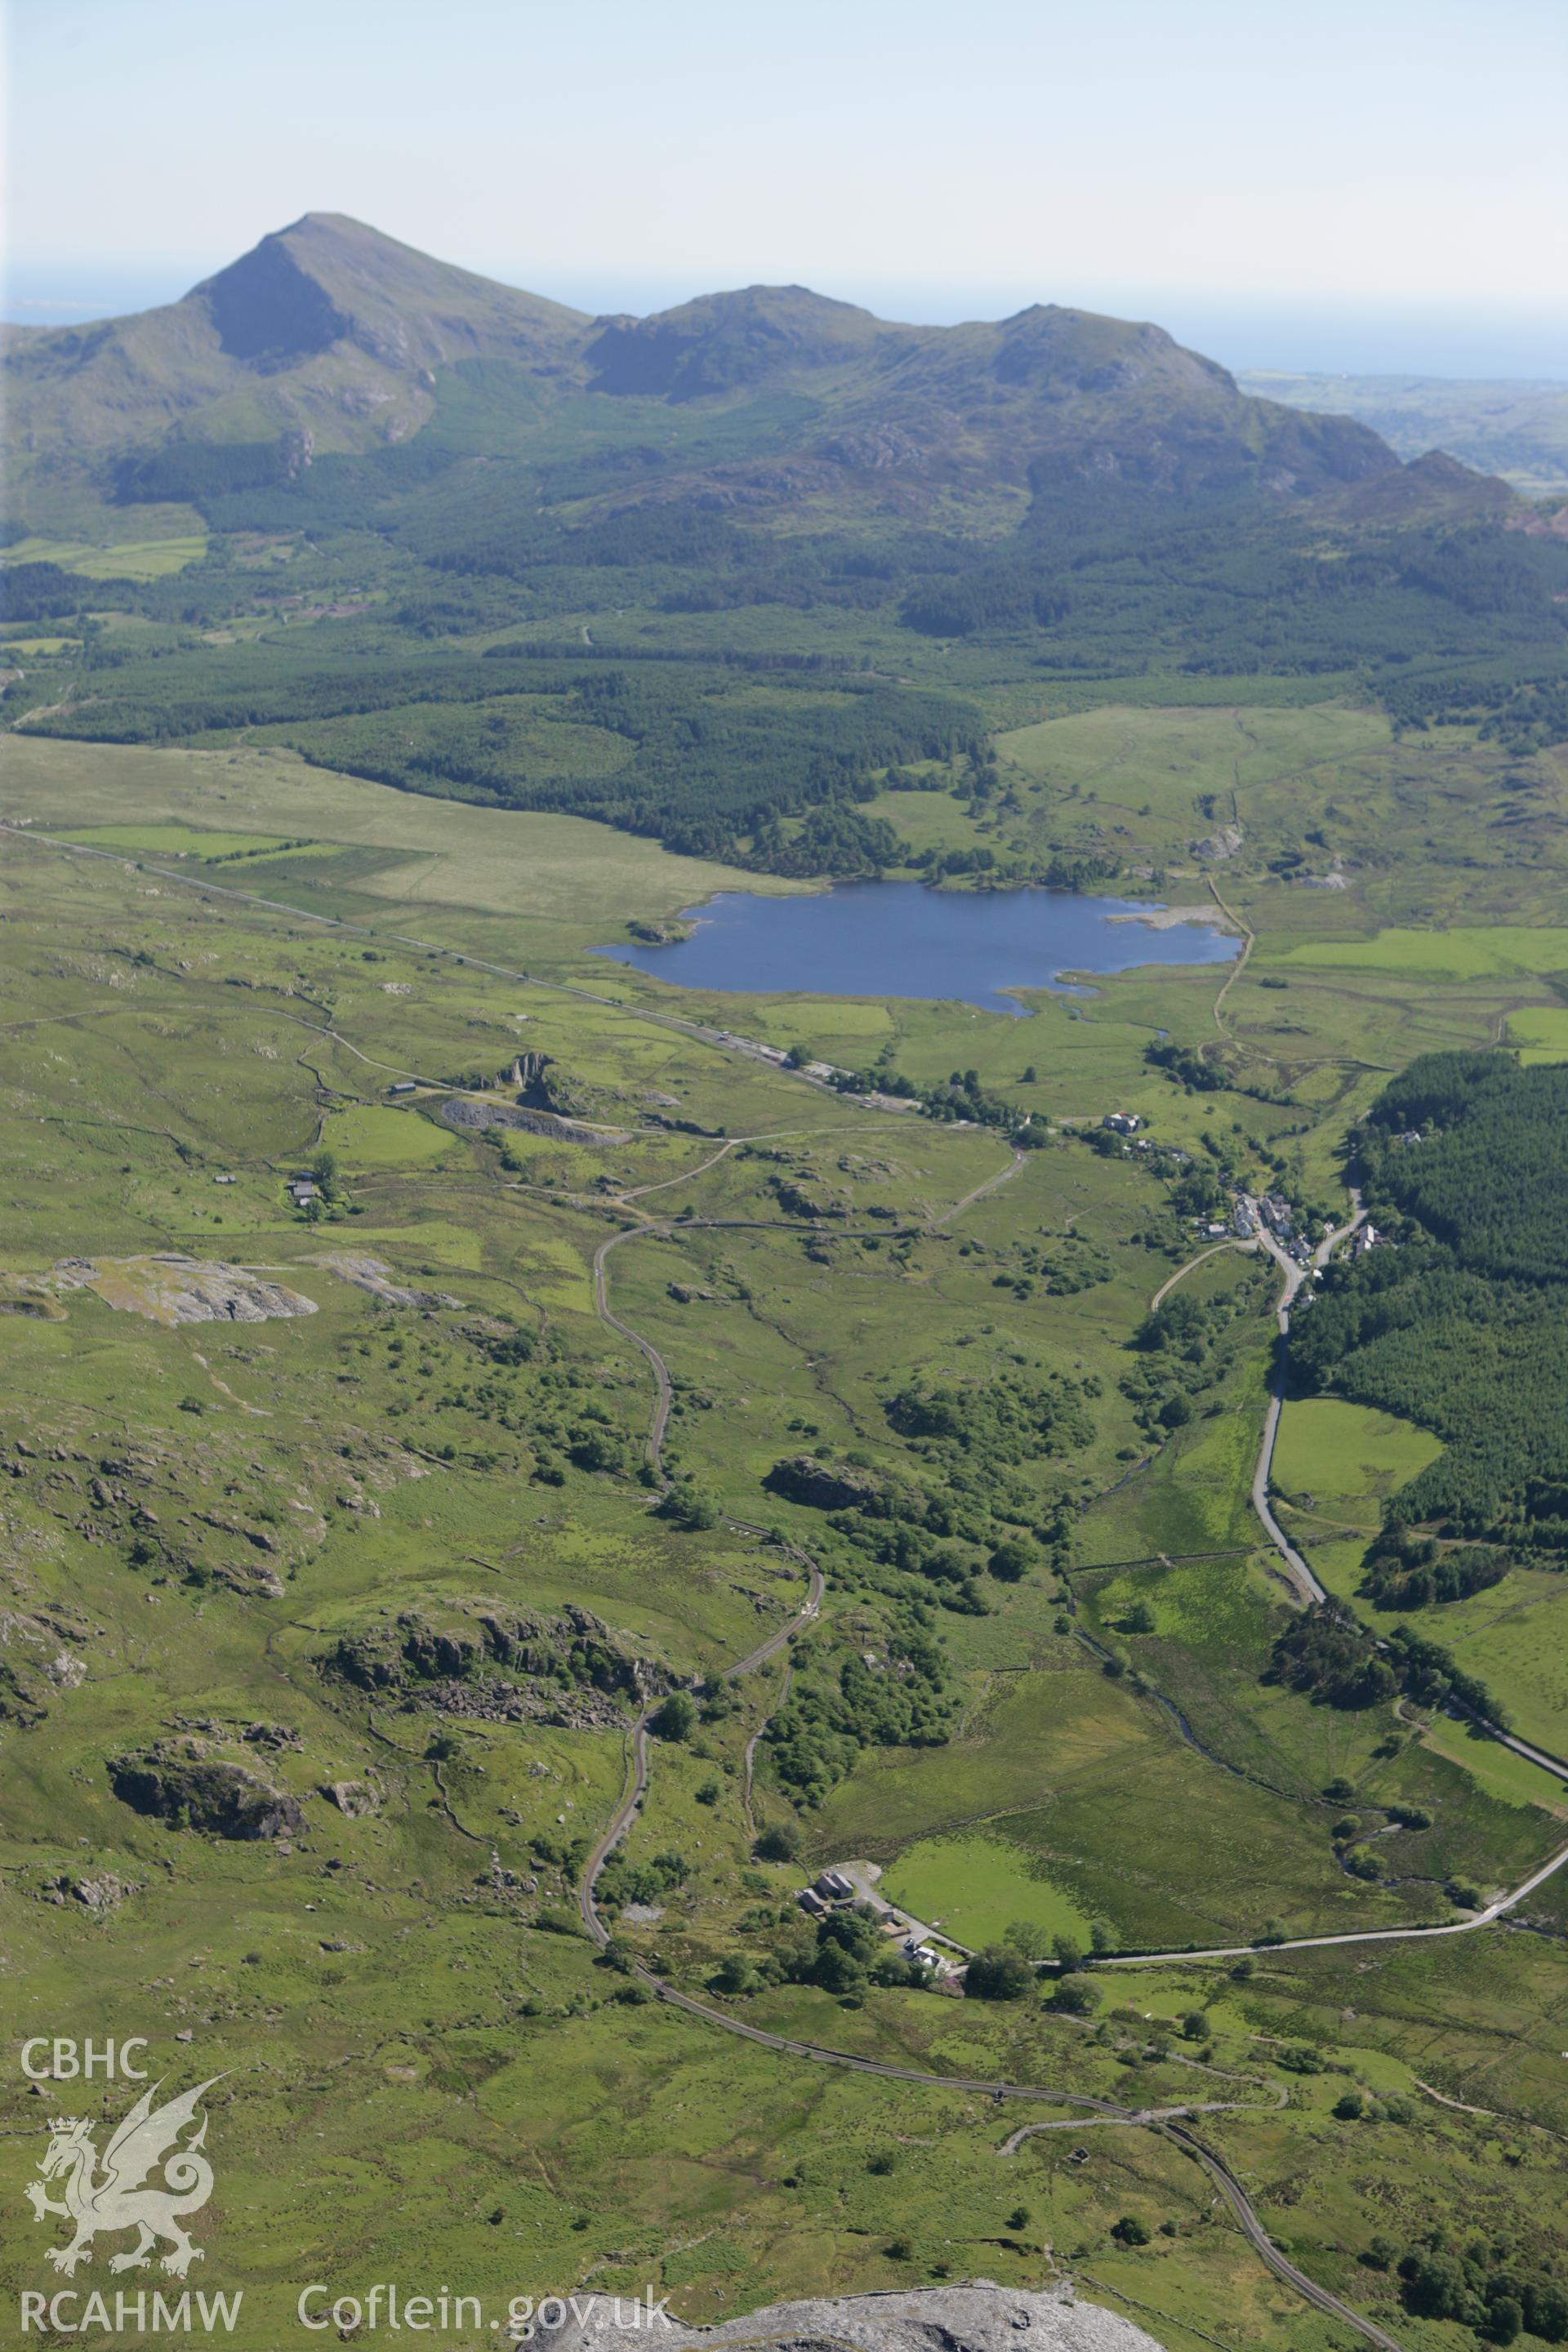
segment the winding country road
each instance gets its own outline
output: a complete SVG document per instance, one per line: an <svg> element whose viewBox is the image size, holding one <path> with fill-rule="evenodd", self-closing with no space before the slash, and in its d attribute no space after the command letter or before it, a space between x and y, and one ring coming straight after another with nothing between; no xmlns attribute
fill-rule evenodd
<svg viewBox="0 0 1568 2352"><path fill-rule="evenodd" d="M592 1263L595 1310L603 1320L642 1353L653 1370L656 1386L656 1405L646 1444L647 1458L665 1486L663 1446L673 1401L672 1382L662 1356L650 1341L613 1312L609 1305L606 1267L609 1255L616 1248L634 1239L668 1238L675 1233L695 1231L742 1231L783 1232L795 1236L818 1230L785 1220L689 1216L644 1223L624 1228L607 1237L595 1250ZM832 1239L897 1239L921 1228L884 1226L835 1228ZM1010 1169L965 1198L975 1199L1016 1171ZM767 1533L747 1522L731 1521L753 1532Z"/></svg>
<svg viewBox="0 0 1568 2352"><path fill-rule="evenodd" d="M1367 1213L1357 1187L1350 1187L1353 1215L1342 1225L1331 1229L1315 1249L1308 1267L1290 1257L1267 1228L1259 1225L1258 1238L1284 1272L1284 1283L1275 1313L1279 1338L1271 1379L1269 1402L1251 1486L1251 1502L1288 1578L1303 1606L1326 1602L1331 1598L1279 1524L1270 1503L1272 1463L1288 1382L1287 1346L1293 1304L1310 1273L1326 1265L1334 1247L1365 1223ZM1568 1781L1568 1759L1527 1741L1458 1700L1450 1699L1447 1710L1523 1759ZM1551 1875L1565 1857L1561 1855L1500 1907L1507 1909L1542 1877ZM1489 1924L1490 1913L1461 1927ZM1433 1931L1404 1929L1401 1934Z"/></svg>
<svg viewBox="0 0 1568 2352"><path fill-rule="evenodd" d="M1094 1968L1131 1968L1231 1959L1247 1955L1303 1950L1409 1940L1429 1940L1468 1934L1489 1927L1510 1911L1568 1863L1568 1847L1565 1843L1516 1888L1500 1896L1468 1918L1460 1921L1334 1933L1268 1943L1097 1958Z"/></svg>
<svg viewBox="0 0 1568 2352"><path fill-rule="evenodd" d="M1200 2102L1163 2110L1131 2107L1058 2087L952 2075L893 2063L766 2031L671 1984L636 1960L631 1973L655 1999L710 2026L784 2055L930 2088L993 2098L1056 2104L1088 2112L1080 2120L1153 2130L1179 2147L1211 2176L1245 2236L1270 2270L1315 2308L1345 2324L1382 2352L1401 2352L1395 2338L1306 2274L1270 2238L1238 2178L1187 2126L1194 2113L1247 2111L1258 2102ZM595 1299L602 1318L643 1354L655 1376L656 1398L647 1443L649 1462L663 1480L662 1446L673 1394L668 1370L658 1349L609 1307L606 1267L611 1250L639 1234L667 1238L674 1233L754 1222L690 1218L626 1228L600 1244L594 1257ZM585 1931L601 1949L612 1940L595 1903L595 1887L605 1864L637 1819L648 1786L650 1706L631 1729L628 1776L620 1803L589 1857L579 1889L579 1908ZM1449 1937L1489 1928L1568 1863L1566 1844L1520 1885L1462 1922L1347 1932L1291 1939L1264 1948L1284 1952ZM1268 1483L1283 1392L1285 1351L1282 1346L1252 1493L1261 1519L1304 1600L1326 1598L1322 1588L1285 1537L1268 1506ZM805 1552L795 1553L809 1575L808 1599L801 1611L725 1672L725 1680L739 1680L779 1654L818 1614L826 1588L820 1569ZM1099 1958L1097 1969L1130 1968L1223 1961L1257 1954L1257 1946L1237 1946ZM1289 1333L1289 1309L1308 1274L1266 1234L1264 1241L1286 1275L1277 1316L1282 1341ZM1365 1215L1358 1196L1352 1196L1354 1214L1319 1245L1312 1263L1320 1265ZM964 1197L939 1223L1015 1175L1025 1156L1016 1152L1010 1167ZM1568 1768L1491 1726L1481 1727L1548 1769L1568 1772ZM1010 2154L1029 2131L1070 2126L1026 2126L1004 2144ZM747 1743L748 1768L767 1726L764 1720ZM765 1532L748 1521L730 1522L749 1533Z"/></svg>
<svg viewBox="0 0 1568 2352"><path fill-rule="evenodd" d="M1352 1216L1344 1225L1331 1229L1315 1249L1309 1269L1289 1255L1265 1224L1258 1223L1258 1238L1281 1268L1285 1278L1275 1313L1279 1339L1271 1377L1269 1400L1251 1486L1252 1506L1279 1559L1286 1575L1303 1605L1326 1601L1329 1595L1301 1554L1292 1546L1272 1510L1269 1496L1272 1464L1288 1381L1288 1344L1291 1307L1310 1270L1325 1266L1334 1246L1360 1227L1367 1215L1357 1189L1352 1188Z"/></svg>
<svg viewBox="0 0 1568 2352"><path fill-rule="evenodd" d="M1194 2113L1247 2111L1257 2102L1202 2102L1165 2110L1137 2108L1061 2088L936 2074L770 2032L674 1986L637 1961L631 1973L654 1998L710 2026L781 2054L921 2086L1006 2100L1028 2100L1089 2111L1084 2120L1151 2129L1177 2145L1212 2177L1244 2234L1268 2267L1314 2307L1349 2326L1381 2352L1401 2352L1395 2338L1302 2272L1269 2237L1238 2178L1186 2125ZM606 1269L610 1251L630 1238L762 1222L689 1218L626 1228L601 1243L594 1256L595 1301L605 1322L639 1349L654 1372L657 1397L647 1441L649 1462L663 1480L662 1448L673 1392L668 1368L656 1347L609 1307ZM1263 1948L1285 1952L1449 1937L1477 1932L1504 1917L1568 1862L1566 1843L1519 1885L1464 1921L1296 1937ZM631 1730L628 1780L616 1812L589 1857L579 1889L579 1909L586 1933L603 1949L612 1939L594 1898L604 1866L637 1818L648 1786L650 1706ZM1281 1345L1253 1486L1254 1505L1303 1601L1325 1600L1325 1591L1285 1537L1268 1505L1268 1485L1284 1389L1286 1352ZM804 1551L796 1554L810 1577L808 1598L802 1610L725 1673L725 1680L738 1680L777 1654L818 1614L826 1586L819 1568ZM1258 1946L1240 1946L1101 1958L1094 1965L1105 1969L1215 1962L1256 1955ZM1276 1314L1282 1343L1289 1334L1289 1308L1309 1274L1265 1232L1260 1237L1286 1276ZM1311 1263L1318 1266L1365 1217L1359 1195L1352 1192L1353 1217L1320 1244ZM1016 1173L1025 1155L1016 1152L1010 1167L975 1189L936 1222L941 1224ZM1480 1727L1535 1762L1568 1774L1567 1765L1484 1723ZM1011 2154L1029 2130L1058 2127L1042 2124L1014 2134L1003 2150ZM767 1726L764 1720L747 1745L748 1768ZM749 1533L766 1532L747 1521L730 1522Z"/></svg>
<svg viewBox="0 0 1568 2352"><path fill-rule="evenodd" d="M1237 980L1243 975L1256 943L1256 935L1251 927L1227 905L1211 874L1206 879L1206 886L1216 905L1231 926L1243 939L1241 953L1232 963L1219 989L1212 1009L1215 1025L1223 1039L1226 1034L1223 1013L1226 1000Z"/></svg>
<svg viewBox="0 0 1568 2352"><path fill-rule="evenodd" d="M818 1565L807 1555L789 1547L793 1556L806 1568L808 1574L808 1596L803 1607L793 1617L742 1658L723 1671L723 1680L740 1680L770 1662L818 1616L826 1590L826 1580ZM749 1533L763 1534L767 1531L749 1522L731 1520L726 1523Z"/></svg>
<svg viewBox="0 0 1568 2352"><path fill-rule="evenodd" d="M1349 2323L1358 2334L1384 2352L1402 2352L1397 2340L1373 2322L1310 2278L1269 2238L1237 2179L1183 2124L1171 2122L1155 2127L1203 2165L1215 2180L1243 2233L1272 2271L1290 2284L1315 2308Z"/></svg>
<svg viewBox="0 0 1568 2352"><path fill-rule="evenodd" d="M667 1236L673 1227L668 1223L626 1227L606 1238L595 1250L592 1265L595 1308L600 1319L639 1350L652 1368L656 1387L655 1409L645 1444L647 1461L662 1480L662 1448L673 1398L672 1383L662 1356L650 1341L613 1312L608 1302L606 1260L613 1250L637 1236Z"/></svg>
<svg viewBox="0 0 1568 2352"><path fill-rule="evenodd" d="M1166 2110L1131 2108L1077 2091L932 2073L773 2033L675 1988L636 1961L631 1972L655 1999L717 2029L781 2054L932 2089L1077 2107L1099 2121L1155 2130L1184 2150L1213 2178L1245 2235L1269 2268L1313 2306L1345 2324L1382 2352L1401 2352L1396 2339L1303 2273L1269 2238L1237 2177L1185 2125L1186 2115L1256 2104L1215 2102ZM604 1006L630 1018L677 1031L724 1053L763 1059L746 1042L710 1026L566 982L543 979L436 942L355 923L0 819L0 832L73 855L136 867L172 884L353 936L393 940L479 971ZM610 1252L638 1234L665 1235L683 1228L753 1221L688 1219L626 1228L601 1243L592 1261L595 1305L601 1319L643 1355L654 1375L656 1398L647 1440L648 1461L663 1480L662 1448L674 1393L659 1350L609 1307L606 1270ZM617 1810L593 1850L578 1892L584 1928L601 1949L611 1940L594 1897L605 1864L637 1817L647 1787L649 1708L631 1728L628 1780ZM1325 1591L1282 1531L1268 1505L1268 1483L1282 1399L1285 1350L1281 1348L1253 1486L1254 1507L1300 1598L1321 1601ZM1292 1940L1268 1949L1290 1950L1469 1933L1495 1923L1568 1862L1566 1845L1521 1885L1468 1920L1443 1926L1374 1930ZM807 1601L791 1619L724 1672L727 1680L740 1679L776 1656L819 1612L825 1587L816 1563L797 1552L810 1577ZM1239 1957L1254 1947L1100 1959L1098 1967L1173 1964ZM1015 1150L1011 1166L970 1192L934 1223L942 1225L1017 1174L1026 1155ZM1265 1242L1285 1268L1286 1286L1277 1312L1282 1339L1304 1273L1264 1235ZM1235 918L1245 947L1215 1001L1215 1021L1222 1033L1224 999L1245 968L1253 941L1249 929ZM1481 1726L1517 1753L1563 1774L1567 1766L1491 1726ZM1363 1218L1358 1200L1354 1219L1321 1245L1317 1263ZM400 1076L418 1076L361 1055L371 1066ZM725 1157L727 1143L689 1178ZM636 1189L639 1194L667 1188L662 1181ZM766 1727L764 1722L749 1743L749 1757ZM1211 880L1210 890L1223 910L1229 911Z"/></svg>
<svg viewBox="0 0 1568 2352"><path fill-rule="evenodd" d="M1303 2273L1270 2238L1238 2179L1180 2119L1197 2112L1234 2112L1256 2108L1258 2102L1208 2102L1164 2111L1128 2107L1089 2094L1051 2086L939 2074L772 2032L674 1986L641 1962L632 1959L629 1973L655 2000L718 2030L782 2055L922 2087L1005 2101L1022 2100L1086 2110L1090 2120L1157 2131L1197 2162L1215 2181L1243 2232L1269 2269L1316 2308L1343 2323L1381 2352L1403 2352L1395 2338ZM630 1729L627 1776L619 1804L588 1858L578 1889L578 1909L586 1934L602 1951L610 1946L611 1931L596 1906L596 1887L605 1866L638 1816L648 1786L651 1703ZM668 1370L658 1349L609 1307L606 1265L611 1251L627 1239L747 1221L690 1219L625 1229L599 1245L593 1261L595 1304L603 1320L641 1351L655 1375L656 1398L647 1443L648 1461L663 1480L662 1449L673 1393ZM810 1588L805 1606L775 1633L725 1671L725 1680L737 1680L778 1654L818 1612L826 1586L819 1568L802 1552L795 1554L810 1569ZM957 1202L947 1217L1016 1174L1024 1156L1016 1153L1014 1165ZM764 1722L748 1743L749 1759L766 1727ZM748 1522L732 1521L751 1532L763 1532ZM1003 2152L1016 2149L1016 2135Z"/></svg>
<svg viewBox="0 0 1568 2352"><path fill-rule="evenodd" d="M1289 2095L1281 2086L1275 2100L1263 2102L1199 2101L1163 2107L1151 2107L1133 2111L1136 2121L1144 2126L1184 2120L1197 2114L1247 2111L1279 2112L1289 2105ZM1016 2128L996 2151L1003 2157L1014 2156L1029 2137L1049 2131L1090 2128L1097 2122L1119 2122L1120 2116L1101 2117L1071 2117L1030 2123Z"/></svg>
<svg viewBox="0 0 1568 2352"><path fill-rule="evenodd" d="M635 1959L629 1972L654 1999L710 2026L779 2054L917 2086L984 2097L999 2104L1017 2099L1088 2110L1086 2120L1150 2129L1172 2140L1212 2177L1245 2234L1269 2269L1318 2309L1347 2325L1382 2352L1403 2352L1395 2338L1302 2272L1268 2235L1240 2181L1227 2165L1178 2119L1195 2112L1250 2111L1261 2102L1215 2102L1163 2111L1127 2107L1089 2094L1051 2086L942 2074L870 2058L760 2028L674 1986ZM634 1820L647 1784L647 1717L634 1727L632 1778L616 1816L590 1858L580 1890L579 1904L584 1927L602 1950L612 1939L594 1901L594 1885L609 1854ZM1015 2135L1001 2152L1012 2154L1021 2135Z"/></svg>

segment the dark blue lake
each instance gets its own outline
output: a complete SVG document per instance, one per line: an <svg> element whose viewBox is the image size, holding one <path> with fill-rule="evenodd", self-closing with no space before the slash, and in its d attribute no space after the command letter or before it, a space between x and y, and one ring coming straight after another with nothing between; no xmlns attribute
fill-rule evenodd
<svg viewBox="0 0 1568 2352"><path fill-rule="evenodd" d="M930 890L916 882L844 884L822 894L781 898L727 892L686 913L698 926L689 940L658 945L613 945L597 951L681 986L722 992L953 999L1021 1017L1027 1010L1004 990L1064 989L1061 972L1113 973L1140 966L1215 963L1234 959L1240 942L1200 918L1169 925L1157 905L1036 888L982 893Z"/></svg>

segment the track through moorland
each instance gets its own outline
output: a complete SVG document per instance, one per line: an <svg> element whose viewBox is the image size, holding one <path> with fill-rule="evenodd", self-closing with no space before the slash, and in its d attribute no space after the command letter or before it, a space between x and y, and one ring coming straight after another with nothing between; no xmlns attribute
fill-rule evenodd
<svg viewBox="0 0 1568 2352"><path fill-rule="evenodd" d="M1258 2101L1208 2102L1166 2110L1128 2107L1089 2094L1052 2086L939 2074L769 2032L676 1987L641 1962L630 1960L630 1974L654 1999L710 2026L777 2053L888 2080L1004 2102L1017 2099L1084 2110L1095 2120L1153 2131L1169 2140L1209 2173L1248 2241L1270 2270L1314 2307L1346 2325L1382 2352L1402 2352L1396 2339L1301 2271L1268 2233L1239 2179L1184 2121L1194 2112L1243 2112L1257 2109ZM659 1349L609 1307L606 1266L612 1250L637 1235L667 1237L678 1231L726 1226L752 1221L690 1219L625 1228L599 1245L593 1261L595 1305L602 1320L640 1351L655 1375L656 1402L647 1441L647 1459L662 1486L668 1486L661 1454L674 1390ZM640 1812L649 1783L649 1729L655 1708L650 1703L629 1730L626 1778L621 1800L587 1860L578 1889L579 1914L587 1935L602 1951L609 1947L612 1934L595 1902L598 1877ZM738 1680L779 1653L817 1615L826 1587L820 1568L804 1553L795 1554L810 1570L810 1591L805 1607L757 1648L725 1670L724 1680ZM1017 1172L1023 1156L1016 1153L1014 1166L964 1197L941 1223ZM748 1762L766 1727L765 1722L752 1735ZM730 1521L744 1532L763 1532L746 1521ZM1015 2152L1016 2134L1002 2152Z"/></svg>
<svg viewBox="0 0 1568 2352"><path fill-rule="evenodd" d="M929 2088L1087 2109L1103 2121L1157 2131L1210 2173L1244 2232L1268 2267L1310 2304L1386 2352L1401 2352L1394 2338L1301 2272L1269 2237L1237 2178L1175 2115L1127 2107L1081 2093L1052 2087L940 2074L769 2032L678 1989L635 1962L634 1974L655 1998L731 2035L787 2055ZM564 981L548 980L439 942L331 916L116 851L100 849L0 819L0 834L86 860L97 859L152 875L171 885L342 935L402 945L468 969L600 1006L630 1021L678 1032L729 1058L773 1062L749 1041L711 1026ZM656 1378L656 1408L648 1443L649 1458L663 1486L662 1444L672 1398L669 1376L657 1348L609 1308L605 1268L609 1252L636 1234L664 1234L708 1224L761 1224L763 1221L692 1219L642 1224L612 1234L595 1255L595 1304L607 1325L643 1354ZM602 1868L637 1815L648 1781L648 1716L646 1712L631 1730L628 1784L615 1816L594 1849L578 1894L584 1926L601 1948L610 1941L593 1894ZM1304 1938L1272 1948L1289 1950L1348 1940L1384 1941L1423 1935L1463 1933L1491 1925L1568 1860L1567 1846L1522 1885L1472 1919L1447 1927L1383 1929L1352 1938ZM820 1570L802 1553L795 1553L810 1578L806 1603L790 1620L724 1674L736 1680L775 1656L816 1617L824 1591ZM945 1223L1020 1171L1024 1156L1016 1151L1009 1167L973 1190L931 1224ZM1531 1760L1566 1773L1568 1768L1490 1727L1482 1727ZM1215 1026L1224 1036L1224 1002L1251 950L1250 937L1215 1002ZM1307 1586L1317 1581L1276 1526L1269 1537L1283 1559L1296 1560ZM1143 1956L1142 1965L1230 1957L1217 1952ZM426 1085L439 1082L361 1054L367 1066ZM826 1090L829 1083L795 1073L801 1082ZM747 1533L766 1532L745 1522L733 1523ZM359 1052L329 1028L321 1033ZM1270 1454L1278 1410L1268 1434ZM637 1191L664 1190L663 1181Z"/></svg>
<svg viewBox="0 0 1568 2352"><path fill-rule="evenodd" d="M124 851L106 849L53 835L34 825L0 816L0 835L18 843L33 843L81 858L109 862L222 900L236 902L330 931L402 946L517 983L600 1006L631 1020L675 1031L731 1057L746 1060L783 1075L784 1066L752 1041L716 1027L568 982L547 979L439 942L309 908L181 871ZM832 1082L796 1069L787 1074L821 1092L837 1093ZM377 1065L397 1076L437 1087L444 1082L394 1065Z"/></svg>

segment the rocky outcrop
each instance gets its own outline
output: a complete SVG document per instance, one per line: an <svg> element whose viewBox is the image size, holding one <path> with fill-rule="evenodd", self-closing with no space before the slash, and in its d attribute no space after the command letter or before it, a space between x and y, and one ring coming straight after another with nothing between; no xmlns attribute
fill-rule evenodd
<svg viewBox="0 0 1568 2352"><path fill-rule="evenodd" d="M174 1730L209 1740L240 1739L248 1745L266 1748L274 1751L289 1750L299 1751L303 1746L301 1736L295 1727L260 1719L242 1726L227 1725L214 1718L176 1715L173 1719Z"/></svg>
<svg viewBox="0 0 1568 2352"><path fill-rule="evenodd" d="M917 440L896 425L834 435L821 445L821 454L837 464L853 470L880 472L920 466L925 460L925 449Z"/></svg>
<svg viewBox="0 0 1568 2352"><path fill-rule="evenodd" d="M227 1840L250 1842L291 1836L301 1826L302 1813L296 1799L237 1761L212 1753L205 1740L185 1736L159 1741L149 1749L111 1759L107 1768L115 1795L133 1810L177 1827Z"/></svg>
<svg viewBox="0 0 1568 2352"><path fill-rule="evenodd" d="M382 1794L379 1789L368 1781L352 1780L322 1783L317 1792L348 1819L373 1816L381 1811Z"/></svg>
<svg viewBox="0 0 1568 2352"><path fill-rule="evenodd" d="M1018 2290L981 2280L967 2285L922 2288L834 2299L815 2299L762 2309L711 2327L686 2326L670 2314L667 2325L649 2321L637 2305L608 2296L572 2299L560 2327L535 2329L547 2352L637 2352L652 2329L662 2352L721 2352L726 2346L766 2347L766 2352L824 2352L830 2346L846 2352L1161 2352L1160 2344L1134 2323L1098 2305L1079 2301L1068 2282L1043 2291Z"/></svg>
<svg viewBox="0 0 1568 2352"><path fill-rule="evenodd" d="M882 1484L873 1474L853 1465L829 1464L806 1454L779 1461L763 1482L769 1490L785 1499L825 1510L851 1509L861 1506L881 1495Z"/></svg>
<svg viewBox="0 0 1568 2352"><path fill-rule="evenodd" d="M463 1302L453 1295L401 1285L393 1278L393 1270L378 1258L361 1253L334 1252L321 1255L312 1261L343 1280L389 1306L424 1309L459 1307Z"/></svg>
<svg viewBox="0 0 1568 2352"><path fill-rule="evenodd" d="M86 1629L53 1608L22 1609L0 1606L0 1721L27 1728L40 1721L58 1695L75 1687L85 1678L86 1664L72 1644L86 1639Z"/></svg>
<svg viewBox="0 0 1568 2352"><path fill-rule="evenodd" d="M499 1127L600 1148L630 1140L627 1130L601 1127L591 1127L579 1120L512 1104L487 1101L466 1097L453 1097L443 1104L440 1116L446 1124L460 1131L481 1132Z"/></svg>
<svg viewBox="0 0 1568 2352"><path fill-rule="evenodd" d="M57 1293L89 1288L111 1307L138 1314L167 1327L218 1321L249 1323L315 1314L317 1304L307 1296L231 1265L171 1253L127 1259L68 1259L58 1262L47 1280Z"/></svg>
<svg viewBox="0 0 1568 2352"><path fill-rule="evenodd" d="M535 1720L581 1727L621 1723L625 1706L664 1686L661 1678L625 1648L594 1613L570 1603L558 1617L478 1602L455 1605L451 1614L438 1621L428 1610L411 1609L358 1632L343 1633L320 1661L322 1672L367 1694L421 1700L446 1714L498 1721Z"/></svg>
<svg viewBox="0 0 1568 2352"><path fill-rule="evenodd" d="M121 1878L107 1871L95 1877L62 1873L45 1883L39 1893L43 1901L60 1906L74 1902L100 1917L116 1909L124 1900L141 1891L141 1883Z"/></svg>

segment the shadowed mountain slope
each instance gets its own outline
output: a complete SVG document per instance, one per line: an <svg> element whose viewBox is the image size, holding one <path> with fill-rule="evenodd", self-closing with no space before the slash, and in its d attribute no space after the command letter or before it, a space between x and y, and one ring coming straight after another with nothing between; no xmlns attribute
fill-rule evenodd
<svg viewBox="0 0 1568 2352"><path fill-rule="evenodd" d="M586 320L574 311L437 261L341 215L310 214L195 288L178 302L118 320L26 335L8 343L5 372L10 436L22 452L69 456L153 447L171 431L212 443L259 442L287 432L308 432L316 446L351 449L405 440L435 414L436 369L479 357L507 356L549 370L579 351Z"/></svg>

